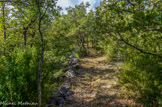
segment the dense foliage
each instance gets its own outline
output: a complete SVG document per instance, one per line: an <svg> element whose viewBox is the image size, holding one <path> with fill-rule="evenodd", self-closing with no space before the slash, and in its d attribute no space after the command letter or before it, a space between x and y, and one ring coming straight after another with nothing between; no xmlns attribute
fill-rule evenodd
<svg viewBox="0 0 162 107"><path fill-rule="evenodd" d="M162 5L160 0L103 0L95 10L88 12L85 10L91 5L88 3L82 3L73 7L67 7L67 14L61 14L61 8L56 6L56 1L52 0L28 0L30 1L0 2L0 48L0 101L12 102L21 101L41 102L39 98L42 92L42 104L45 104L47 99L48 99L59 83L59 81L54 81L54 85L51 81L52 77L57 77L62 73L61 69L66 63L71 53L77 49L80 56L88 55L88 48L92 48L96 51L103 54L107 57L109 63L113 61L122 61L124 64L120 77L120 82L121 86L127 89L127 94L131 98L135 99L145 106L158 106L162 105L162 37L162 16L161 9ZM41 91L39 88L41 85Z"/></svg>

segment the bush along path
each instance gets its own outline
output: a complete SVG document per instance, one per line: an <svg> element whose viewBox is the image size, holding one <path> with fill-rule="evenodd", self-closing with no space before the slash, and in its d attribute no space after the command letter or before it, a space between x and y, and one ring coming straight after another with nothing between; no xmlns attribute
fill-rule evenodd
<svg viewBox="0 0 162 107"><path fill-rule="evenodd" d="M76 93L71 96L67 96L64 106L65 107L131 107L136 106L134 101L133 100L129 100L124 98L122 92L123 90L119 87L118 82L119 75L118 77L118 75L121 71L122 62L118 62L111 64L107 64L106 58L102 56L93 56L89 57L81 58L80 61L81 66L79 69L75 70L76 74L76 77L72 79L68 80L70 81L66 84L71 87L69 92Z"/></svg>

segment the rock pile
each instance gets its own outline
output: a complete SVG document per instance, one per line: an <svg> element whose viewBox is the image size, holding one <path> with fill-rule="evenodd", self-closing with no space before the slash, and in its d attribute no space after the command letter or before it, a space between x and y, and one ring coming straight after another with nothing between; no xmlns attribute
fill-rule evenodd
<svg viewBox="0 0 162 107"><path fill-rule="evenodd" d="M56 94L56 96L52 97L51 98L46 106L46 107L50 107L54 105L56 105L60 107L63 107L64 102L65 104L66 96L68 96L67 93L69 90L69 86L65 85L62 85L59 89Z"/></svg>
<svg viewBox="0 0 162 107"><path fill-rule="evenodd" d="M65 85L62 85L56 93L56 96L51 97L48 103L47 105L46 103L46 107L50 107L54 105L56 105L60 107L64 107L63 106L65 102L65 100L70 100L65 98L71 96L75 93L71 92L67 92L69 91L69 86ZM73 68L78 69L81 67L79 63L79 59L73 56L75 55L73 55L74 53L73 51L73 54L69 56L69 66L64 69L63 71L66 72L66 77L68 78L72 78L76 77L76 73L72 70Z"/></svg>
<svg viewBox="0 0 162 107"><path fill-rule="evenodd" d="M74 78L76 75L74 71L73 72L72 68L79 69L81 66L79 62L79 59L75 57L74 56L73 54L69 56L69 66L67 67L65 72L67 72L67 73L66 77L70 78Z"/></svg>

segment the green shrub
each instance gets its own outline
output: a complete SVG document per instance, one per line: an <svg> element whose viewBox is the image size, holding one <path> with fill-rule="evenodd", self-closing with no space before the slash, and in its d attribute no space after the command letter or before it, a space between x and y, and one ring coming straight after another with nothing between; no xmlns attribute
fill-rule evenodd
<svg viewBox="0 0 162 107"><path fill-rule="evenodd" d="M1 68L0 69L0 73L3 75L0 75L0 100L3 101L17 102L20 101L36 101L37 97L37 87L36 80L38 67L38 63L37 50L34 48L30 49L14 49L16 50L12 52L7 54L7 55L0 59L0 64Z"/></svg>
<svg viewBox="0 0 162 107"><path fill-rule="evenodd" d="M115 51L114 47L115 48L114 46L110 45L108 45L105 50L106 52L105 51L106 54L105 55L107 59L108 62L110 62L114 61L116 57Z"/></svg>
<svg viewBox="0 0 162 107"><path fill-rule="evenodd" d="M155 107L160 106L160 104L162 100L162 77L162 73L159 73L162 71L159 64L158 58L152 56L141 54L139 54L135 56L128 56L126 61L122 73L121 71L121 75L120 82L122 86L126 87L128 93L127 94L137 99L147 107ZM135 94L130 94L132 92Z"/></svg>

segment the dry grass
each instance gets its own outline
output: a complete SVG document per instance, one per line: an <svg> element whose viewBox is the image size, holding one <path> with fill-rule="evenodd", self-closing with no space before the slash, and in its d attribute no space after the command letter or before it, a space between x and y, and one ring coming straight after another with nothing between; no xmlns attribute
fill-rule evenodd
<svg viewBox="0 0 162 107"><path fill-rule="evenodd" d="M93 56L90 57L82 58L81 61L82 68L77 71L77 78L73 79L70 83L71 87L72 86L71 90L75 92L75 93L72 97L73 100L69 102L66 103L70 103L65 105L65 107L130 107L135 106L135 103L131 100L129 100L121 98L120 93L121 91L119 86L118 85L118 75L120 71L121 67L121 63L116 63L112 65L110 65L106 64L106 58L101 56L95 57L91 57Z"/></svg>

